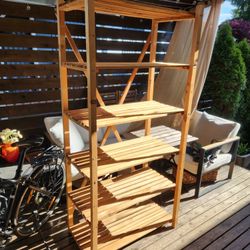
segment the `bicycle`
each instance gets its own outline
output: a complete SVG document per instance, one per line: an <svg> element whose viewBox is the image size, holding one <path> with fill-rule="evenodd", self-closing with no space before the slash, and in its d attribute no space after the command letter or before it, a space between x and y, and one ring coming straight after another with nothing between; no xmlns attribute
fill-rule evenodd
<svg viewBox="0 0 250 250"><path fill-rule="evenodd" d="M38 231L44 242L46 244L39 230L44 223L48 220L60 200L64 188L65 180L65 174L63 162L64 156L62 150L55 146L52 146L40 153L31 160L30 167L25 171L23 171L24 162L27 152L35 147L38 147L42 145L44 138L39 136L38 138L28 139L13 144L20 147L21 151L17 167L14 178L10 179L4 179L0 177L0 247L4 247L9 241L14 233L19 236L28 236L37 231Z"/></svg>

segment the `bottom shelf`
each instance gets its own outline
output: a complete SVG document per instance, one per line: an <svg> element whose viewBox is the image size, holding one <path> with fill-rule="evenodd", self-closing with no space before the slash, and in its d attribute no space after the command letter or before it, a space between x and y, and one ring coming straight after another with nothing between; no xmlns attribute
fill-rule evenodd
<svg viewBox="0 0 250 250"><path fill-rule="evenodd" d="M119 213L99 221L98 230L98 249L117 249L129 244L156 229L162 226L172 219L172 215L167 214L165 210L155 203L151 201L144 204L140 204L139 206L135 206L125 210ZM81 222L69 228L80 249L90 249L90 234L91 230L88 222Z"/></svg>

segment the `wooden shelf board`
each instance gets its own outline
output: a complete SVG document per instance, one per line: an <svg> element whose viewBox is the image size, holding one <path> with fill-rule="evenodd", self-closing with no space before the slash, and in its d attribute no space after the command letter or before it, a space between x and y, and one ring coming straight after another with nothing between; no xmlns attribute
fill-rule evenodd
<svg viewBox="0 0 250 250"><path fill-rule="evenodd" d="M159 6L155 5L153 6L149 4L124 0L99 0L95 2L95 12L99 13L108 14L127 16L140 18L151 19L173 19L171 20L180 19L190 19L194 18L194 13L186 11L173 9ZM60 6L60 10L67 11L80 10L84 10L84 0L74 0L72 1L68 1Z"/></svg>
<svg viewBox="0 0 250 250"><path fill-rule="evenodd" d="M136 102L123 104L119 104L106 106L101 106L97 108L97 127L105 127L115 125L128 123L132 122L141 121L148 119L152 119L167 116L165 115L183 112L183 108L180 108L160 103L155 101L143 101L141 102ZM79 109L75 110L70 110L66 112L70 119L74 121L80 125L87 128L89 127L88 113L88 109Z"/></svg>
<svg viewBox="0 0 250 250"><path fill-rule="evenodd" d="M188 64L161 62L112 62L97 62L96 64L96 68L99 69L124 69L143 68L153 68L151 67L159 68L164 67L168 68L184 70L189 69L189 65ZM87 63L69 62L65 62L65 66L70 69L82 71L86 71L87 67Z"/></svg>
<svg viewBox="0 0 250 250"><path fill-rule="evenodd" d="M143 137L117 143L108 145L102 146L98 148L98 177L102 176L129 168L159 159L165 156L165 155L175 153L179 151L178 149L167 144L157 139L150 136ZM67 155L73 165L74 164L82 173L88 177L90 177L90 163L89 150L79 152Z"/></svg>
<svg viewBox="0 0 250 250"><path fill-rule="evenodd" d="M166 177L154 170L149 168L145 169L138 170L130 174L125 175L112 179L110 179L99 182L98 191L98 217L100 220L113 214L123 210L136 204L143 202L152 198L159 195L167 190L175 187L175 183L174 183ZM69 195L76 207L83 213L86 218L90 221L90 208L91 204L90 195L90 185L80 188L69 193Z"/></svg>
<svg viewBox="0 0 250 250"><path fill-rule="evenodd" d="M162 226L168 222L172 219L172 215L167 214L165 210L158 205L151 201L145 204L141 204L138 206L134 206L114 215L99 221L98 230L98 249L118 249L140 238L149 233ZM90 249L90 227L87 221L71 226L70 230L80 249Z"/></svg>

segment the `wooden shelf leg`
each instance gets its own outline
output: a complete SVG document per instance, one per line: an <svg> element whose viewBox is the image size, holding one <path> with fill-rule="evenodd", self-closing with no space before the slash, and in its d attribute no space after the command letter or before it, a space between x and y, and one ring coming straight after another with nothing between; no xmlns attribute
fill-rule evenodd
<svg viewBox="0 0 250 250"><path fill-rule="evenodd" d="M196 66L198 58L199 50L200 37L202 25L203 12L205 5L202 3L196 6L194 26L193 32L191 52L189 62L190 60L190 67L188 75L184 100L184 112L182 126L181 144L180 145L179 158L176 177L176 185L174 199L173 216L172 227L176 227L178 220L178 215L180 204L180 199L181 195L183 174L186 151L186 144L190 120L192 104L194 86L196 77Z"/></svg>
<svg viewBox="0 0 250 250"><path fill-rule="evenodd" d="M95 23L94 0L85 0L85 17L86 39L87 67L88 93L88 103L89 125L90 159L90 173L91 195L91 249L96 250L98 247L98 242L97 238L98 234L98 200L97 202L98 194L98 188L97 165L97 133L96 110L97 106L96 93L96 42L95 27Z"/></svg>
<svg viewBox="0 0 250 250"><path fill-rule="evenodd" d="M69 129L69 121L68 117L65 113L68 109L68 88L67 69L64 65L64 62L66 62L66 35L65 14L63 11L59 11L59 4L63 1L57 0L57 15L58 23L57 21L58 29L58 34L59 56L60 77L61 99L61 105L63 125L64 135L64 152L66 156L70 152ZM67 193L72 191L72 187L71 168L69 160L65 157L66 180L66 191ZM68 222L68 227L73 226L73 212L74 210L72 202L67 194L67 200Z"/></svg>

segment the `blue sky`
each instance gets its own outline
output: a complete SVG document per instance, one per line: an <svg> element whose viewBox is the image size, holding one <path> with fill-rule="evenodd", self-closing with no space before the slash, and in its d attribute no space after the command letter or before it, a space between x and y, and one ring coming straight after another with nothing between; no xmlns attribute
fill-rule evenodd
<svg viewBox="0 0 250 250"><path fill-rule="evenodd" d="M219 23L222 23L224 21L232 18L232 11L234 8L234 7L231 3L231 2L226 0L222 5L221 13L220 16Z"/></svg>

